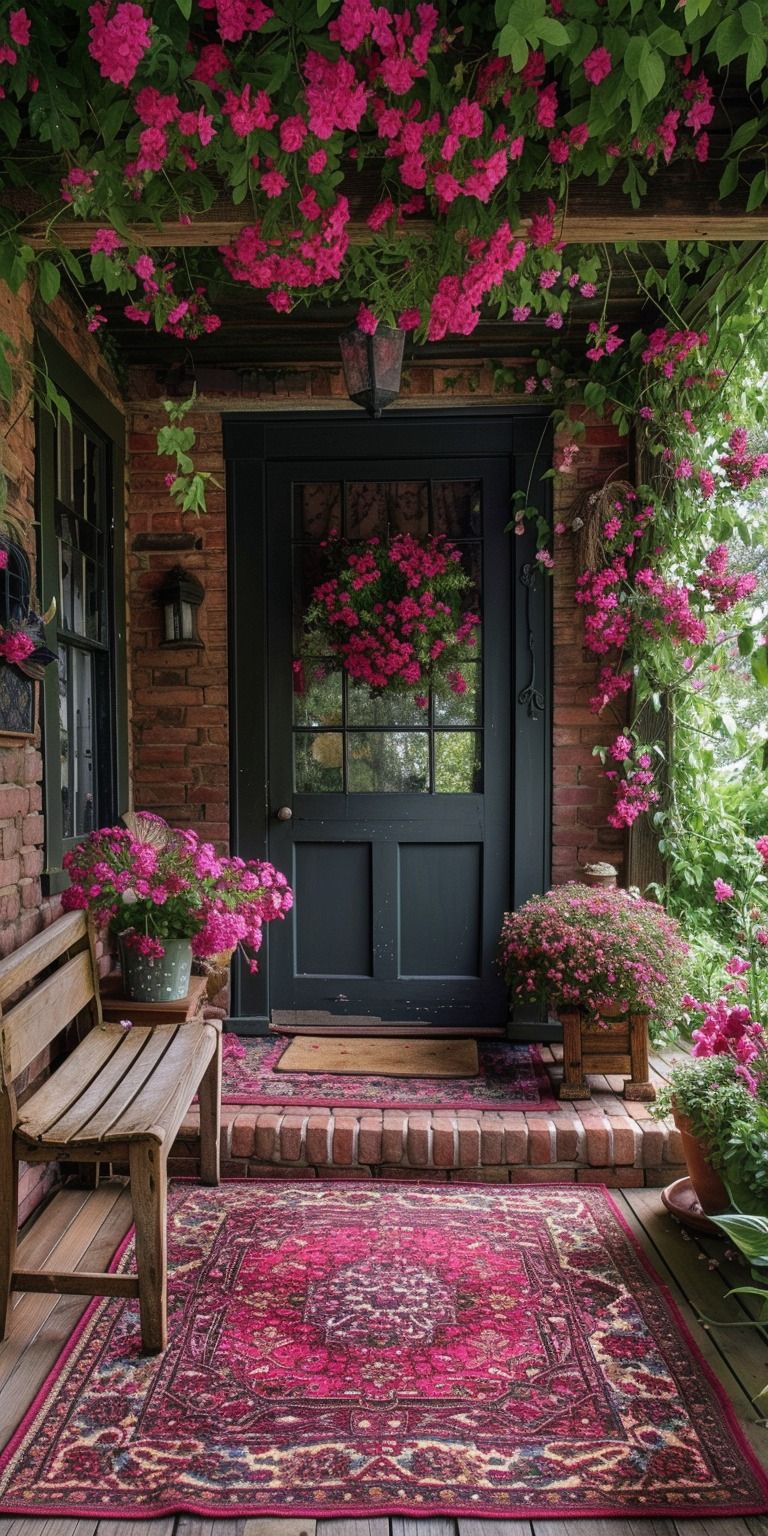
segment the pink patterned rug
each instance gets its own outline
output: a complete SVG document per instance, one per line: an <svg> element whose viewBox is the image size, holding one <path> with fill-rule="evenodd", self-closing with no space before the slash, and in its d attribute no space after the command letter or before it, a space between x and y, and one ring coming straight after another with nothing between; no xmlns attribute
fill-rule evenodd
<svg viewBox="0 0 768 1536"><path fill-rule="evenodd" d="M0 1461L0 1514L148 1519L186 1511L204 1517L434 1515L518 1518L675 1516L697 1518L768 1512L768 1484L673 1304L603 1188L447 1186L248 1180L213 1189L177 1184L170 1199L170 1344L164 1356L141 1356L136 1302L94 1301ZM131 1240L118 1257L121 1271L133 1264Z"/></svg>
<svg viewBox="0 0 768 1536"><path fill-rule="evenodd" d="M364 1108L369 1105L402 1110L433 1108L449 1110L471 1109L478 1110L556 1111L559 1107L538 1049L534 1046L478 1042L480 1075L468 1078L397 1078L381 1075L352 1076L332 1073L278 1072L276 1066L291 1040L269 1038L245 1039L226 1032L223 1042L224 1065L222 1095L223 1103L261 1106L296 1104L311 1107L337 1107Z"/></svg>

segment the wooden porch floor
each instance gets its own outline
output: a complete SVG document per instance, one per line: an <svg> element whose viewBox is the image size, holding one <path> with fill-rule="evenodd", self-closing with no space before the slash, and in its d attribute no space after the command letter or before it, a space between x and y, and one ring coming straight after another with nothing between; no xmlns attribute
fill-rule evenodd
<svg viewBox="0 0 768 1536"><path fill-rule="evenodd" d="M697 1313L722 1321L748 1320L750 1299L724 1299L730 1286L744 1282L748 1274L739 1262L725 1257L727 1245L717 1240L685 1234L663 1209L656 1189L634 1189L615 1194L620 1206L658 1273L674 1294L704 1355L732 1401L741 1424L761 1461L768 1468L768 1426L755 1399L768 1382L768 1327L737 1329L702 1328ZM0 1536L768 1536L768 1517L686 1520L669 1519L492 1521L439 1519L311 1520L232 1519L218 1521L183 1516L151 1521L0 1518ZM23 1235L19 1255L19 1266L97 1269L106 1267L131 1220L129 1195L123 1180L113 1179L93 1192L69 1187L59 1192ZM9 1337L0 1344L0 1446L6 1443L56 1360L88 1302L86 1298L24 1294L15 1300Z"/></svg>

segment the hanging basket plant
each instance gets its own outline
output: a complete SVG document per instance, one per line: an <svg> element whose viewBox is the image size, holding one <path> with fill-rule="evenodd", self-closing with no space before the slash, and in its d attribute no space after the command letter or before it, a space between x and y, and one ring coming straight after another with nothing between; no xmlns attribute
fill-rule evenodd
<svg viewBox="0 0 768 1536"><path fill-rule="evenodd" d="M419 539L409 534L399 534L386 544L376 537L362 543L336 539L324 545L330 564L328 577L315 587L305 621L307 651L335 656L355 684L368 686L374 693L395 691L412 694L421 707L427 708L429 691L462 693L467 689L461 666L476 646L480 617L476 609L477 595L474 582L462 566L460 549L441 534Z"/></svg>

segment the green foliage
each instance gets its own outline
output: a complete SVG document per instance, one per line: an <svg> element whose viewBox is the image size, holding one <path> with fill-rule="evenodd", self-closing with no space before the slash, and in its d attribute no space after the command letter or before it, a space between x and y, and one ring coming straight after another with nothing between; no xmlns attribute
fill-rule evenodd
<svg viewBox="0 0 768 1536"><path fill-rule="evenodd" d="M196 403L196 391L185 401L164 400L163 406L168 418L167 424L159 429L157 435L157 455L175 458L175 473L167 477L169 494L183 513L190 512L201 515L207 511L206 491L209 486L220 488L220 483L210 471L196 471L191 453L196 441L196 432L191 426L183 424L187 415Z"/></svg>
<svg viewBox="0 0 768 1536"><path fill-rule="evenodd" d="M705 1145L713 1166L719 1171L742 1209L760 1211L768 1207L768 1081L764 1067L759 1076L759 1098L753 1097L737 1073L735 1063L729 1056L715 1055L710 1057L692 1058L674 1067L669 1082L659 1093L651 1112L657 1118L668 1116L673 1108L690 1121L692 1133Z"/></svg>

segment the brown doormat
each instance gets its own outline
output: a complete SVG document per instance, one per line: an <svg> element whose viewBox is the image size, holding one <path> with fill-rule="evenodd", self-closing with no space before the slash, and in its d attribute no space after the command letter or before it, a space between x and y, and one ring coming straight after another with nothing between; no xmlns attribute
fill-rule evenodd
<svg viewBox="0 0 768 1536"><path fill-rule="evenodd" d="M465 1078L479 1075L479 1064L476 1040L397 1038L393 1039L320 1036L298 1036L293 1038L276 1065L276 1070L284 1072L325 1073L403 1077Z"/></svg>

